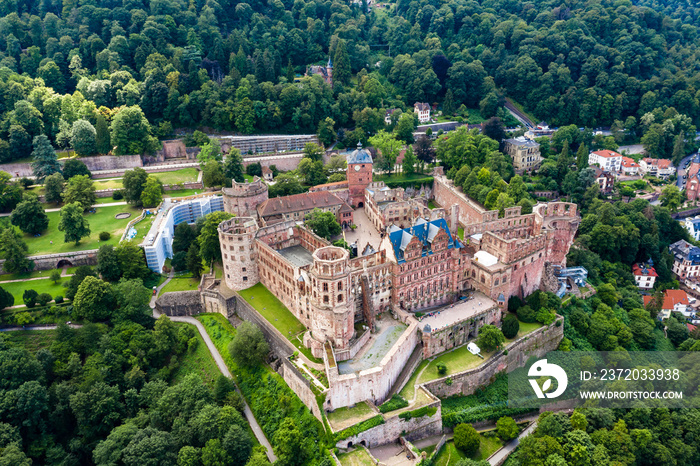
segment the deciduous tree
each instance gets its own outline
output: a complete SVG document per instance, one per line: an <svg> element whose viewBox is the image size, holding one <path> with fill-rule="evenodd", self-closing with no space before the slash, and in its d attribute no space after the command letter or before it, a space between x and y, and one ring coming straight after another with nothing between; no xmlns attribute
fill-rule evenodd
<svg viewBox="0 0 700 466"><path fill-rule="evenodd" d="M0 250L5 261L3 265L5 272L10 273L26 272L34 268L34 262L27 258L28 249L26 244L16 232L11 228L6 228L0 235Z"/></svg>
<svg viewBox="0 0 700 466"><path fill-rule="evenodd" d="M95 154L97 150L96 145L96 131L93 125L89 121L80 119L74 122L72 128L71 146L76 153L81 156L87 156Z"/></svg>
<svg viewBox="0 0 700 466"><path fill-rule="evenodd" d="M86 210L96 203L97 196L96 198L94 183L87 175L76 175L69 179L63 194L63 199L66 204L78 203L84 211Z"/></svg>
<svg viewBox="0 0 700 466"><path fill-rule="evenodd" d="M64 186L64 179L61 173L55 173L45 178L44 183L44 191L45 201L48 203L59 203L62 201L62 197Z"/></svg>
<svg viewBox="0 0 700 466"><path fill-rule="evenodd" d="M73 242L77 245L83 237L89 236L91 232L89 225L83 214L84 207L78 202L66 204L60 211L60 219L58 227L59 231L64 231L64 242Z"/></svg>
<svg viewBox="0 0 700 466"><path fill-rule="evenodd" d="M255 324L248 322L243 322L237 329L235 338L229 345L228 350L232 357L240 364L246 366L254 366L264 362L270 350L262 332Z"/></svg>
<svg viewBox="0 0 700 466"><path fill-rule="evenodd" d="M29 196L15 208L10 216L10 222L14 225L19 227L23 232L31 235L35 235L44 231L48 228L49 221L42 205L36 196L33 195Z"/></svg>

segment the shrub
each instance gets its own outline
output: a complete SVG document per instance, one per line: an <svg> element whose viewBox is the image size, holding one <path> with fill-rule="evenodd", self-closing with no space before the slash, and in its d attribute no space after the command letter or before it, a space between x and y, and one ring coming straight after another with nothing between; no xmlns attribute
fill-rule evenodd
<svg viewBox="0 0 700 466"><path fill-rule="evenodd" d="M536 312L528 305L519 308L517 312L517 316L519 320L528 323L532 323L536 321Z"/></svg>
<svg viewBox="0 0 700 466"><path fill-rule="evenodd" d="M345 429L335 434L335 441L337 442L356 435L360 433L382 424L385 422L382 416L379 414L360 423Z"/></svg>
<svg viewBox="0 0 700 466"><path fill-rule="evenodd" d="M441 362L436 365L438 374L441 375L445 375L447 371L447 368L445 364Z"/></svg>
<svg viewBox="0 0 700 466"><path fill-rule="evenodd" d="M458 424L454 430L454 446L468 456L472 456L479 449L480 443L480 437L478 433L471 424Z"/></svg>
<svg viewBox="0 0 700 466"><path fill-rule="evenodd" d="M424 406L415 410L404 412L399 414L399 418L405 420L409 420L413 418L418 418L426 416L433 416L437 411L437 407Z"/></svg>
<svg viewBox="0 0 700 466"><path fill-rule="evenodd" d="M498 436L504 441L508 441L518 436L519 432L519 428L513 418L506 416L499 418L496 423Z"/></svg>
<svg viewBox="0 0 700 466"><path fill-rule="evenodd" d="M523 306L522 300L517 296L511 296L508 301L508 311L512 313L516 313L519 308Z"/></svg>
<svg viewBox="0 0 700 466"><path fill-rule="evenodd" d="M56 304L61 304L64 300L63 296L59 295L58 294L55 298L54 296L54 300Z"/></svg>
<svg viewBox="0 0 700 466"><path fill-rule="evenodd" d="M114 190L112 194L112 199L115 200L121 200L125 197L124 196L123 190Z"/></svg>
<svg viewBox="0 0 700 466"><path fill-rule="evenodd" d="M22 177L19 181L19 182L25 190L27 189L34 184L34 180L31 179L26 177Z"/></svg>
<svg viewBox="0 0 700 466"><path fill-rule="evenodd" d="M517 318L514 314L508 314L503 321L502 327L502 331L505 337L509 339L514 338L517 334L519 330L519 322Z"/></svg>
<svg viewBox="0 0 700 466"><path fill-rule="evenodd" d="M48 293L43 293L39 294L36 300L40 307L41 306L46 306L49 302L53 300L53 297Z"/></svg>
<svg viewBox="0 0 700 466"><path fill-rule="evenodd" d="M379 408L381 413L385 413L403 408L409 405L408 401L399 395L394 394L391 399L382 404Z"/></svg>
<svg viewBox="0 0 700 466"><path fill-rule="evenodd" d="M50 280L54 282L54 284L57 284L61 279L61 271L57 270L55 270L51 272L50 276Z"/></svg>
<svg viewBox="0 0 700 466"><path fill-rule="evenodd" d="M106 241L110 239L111 237L111 233L104 231L99 233L99 240L102 241Z"/></svg>
<svg viewBox="0 0 700 466"><path fill-rule="evenodd" d="M23 296L23 301L28 308L32 308L36 305L37 297L38 299L38 294L35 290L31 289L28 289L24 291Z"/></svg>

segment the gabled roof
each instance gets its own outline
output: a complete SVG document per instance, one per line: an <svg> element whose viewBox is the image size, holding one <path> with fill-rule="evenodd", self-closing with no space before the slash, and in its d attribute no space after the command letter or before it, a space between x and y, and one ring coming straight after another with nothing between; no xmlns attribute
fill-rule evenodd
<svg viewBox="0 0 700 466"><path fill-rule="evenodd" d="M632 158L622 156L622 166L625 167L631 168L635 167L639 167L639 163L638 165Z"/></svg>
<svg viewBox="0 0 700 466"><path fill-rule="evenodd" d="M315 208L321 208L345 204L341 199L331 192L327 191L316 191L275 198L271 198L265 201L258 206L258 212L261 217L265 217L293 212L311 210Z"/></svg>
<svg viewBox="0 0 700 466"><path fill-rule="evenodd" d="M689 303L688 297L686 292L682 290L666 290L664 297L664 301L662 309L665 310L673 309L676 304L688 305Z"/></svg>
<svg viewBox="0 0 700 466"><path fill-rule="evenodd" d="M414 105L414 109L420 111L429 111L430 109L430 105L427 103L420 102L416 102Z"/></svg>
<svg viewBox="0 0 700 466"><path fill-rule="evenodd" d="M434 239L441 230L445 231L448 237L448 249L459 248L463 247L458 241L453 239L445 219L439 219L428 221L421 218L416 221L412 227L405 229L401 229L393 225L389 227L389 238L396 258L399 263L404 262L404 251L413 238L417 238L423 245L422 257L432 254L432 243Z"/></svg>

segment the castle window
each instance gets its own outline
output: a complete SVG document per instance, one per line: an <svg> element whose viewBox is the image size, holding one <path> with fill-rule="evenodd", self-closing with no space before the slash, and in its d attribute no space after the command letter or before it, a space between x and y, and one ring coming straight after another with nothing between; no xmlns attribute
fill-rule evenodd
<svg viewBox="0 0 700 466"><path fill-rule="evenodd" d="M339 294L337 298L337 302L339 302L339 303L343 301L343 295L341 294Z"/></svg>
<svg viewBox="0 0 700 466"><path fill-rule="evenodd" d="M243 280L245 283L248 279L248 277L247 276L243 276Z"/></svg>
<svg viewBox="0 0 700 466"><path fill-rule="evenodd" d="M342 282L338 282L338 291L342 291L343 289L343 287Z"/></svg>
<svg viewBox="0 0 700 466"><path fill-rule="evenodd" d="M244 266L242 269L242 272L246 272L246 268Z"/></svg>
<svg viewBox="0 0 700 466"><path fill-rule="evenodd" d="M329 299L327 295L324 295L323 297L323 301L324 303L328 303L329 301Z"/></svg>
<svg viewBox="0 0 700 466"><path fill-rule="evenodd" d="M328 292L328 285L327 283L323 283L323 290L324 292Z"/></svg>

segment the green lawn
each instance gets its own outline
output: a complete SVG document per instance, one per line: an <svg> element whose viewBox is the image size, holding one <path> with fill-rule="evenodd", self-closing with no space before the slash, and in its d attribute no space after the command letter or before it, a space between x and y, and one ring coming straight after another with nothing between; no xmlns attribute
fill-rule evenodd
<svg viewBox="0 0 700 466"><path fill-rule="evenodd" d="M358 447L351 452L337 455L338 459L343 466L374 466L374 462L369 454L366 449Z"/></svg>
<svg viewBox="0 0 700 466"><path fill-rule="evenodd" d="M183 380L185 376L191 373L197 373L210 388L213 388L216 378L220 372L200 333L195 329L197 344L196 349L192 352L188 351L183 357L178 368L173 375L172 384L176 384ZM185 323L175 323L180 326L193 325Z"/></svg>
<svg viewBox="0 0 700 466"><path fill-rule="evenodd" d="M455 447L453 441L449 440L445 445L437 457L434 463L434 466L447 466L454 465L467 456ZM482 433L480 436L481 440L480 447L476 454L470 458L477 461L485 460L497 450L503 446L503 444L498 437L485 437Z"/></svg>
<svg viewBox="0 0 700 466"><path fill-rule="evenodd" d="M418 366L409 379L404 387L399 394L401 396L405 399L410 402L414 398L415 392L415 385L417 381L417 378L421 370L428 364L428 360L423 360Z"/></svg>
<svg viewBox="0 0 700 466"><path fill-rule="evenodd" d="M538 322L530 323L525 323L520 320L520 327L518 333L515 338L511 339L506 339L506 345L534 331L538 329L544 325Z"/></svg>
<svg viewBox="0 0 700 466"><path fill-rule="evenodd" d="M190 273L185 274L185 275L171 279L166 286L161 289L161 294L168 292L183 291L196 290L201 280L193 277Z"/></svg>
<svg viewBox="0 0 700 466"><path fill-rule="evenodd" d="M490 358L494 353L482 353L484 360L468 351L466 344L458 348L442 354L428 363L426 370L421 374L418 383L424 383L467 370L475 368ZM444 363L448 369L445 375L439 375L437 371L437 363Z"/></svg>
<svg viewBox="0 0 700 466"><path fill-rule="evenodd" d="M347 407L337 409L326 416L334 431L337 432L370 418L377 414L366 402L362 402L351 408Z"/></svg>
<svg viewBox="0 0 700 466"><path fill-rule="evenodd" d="M0 284L1 287L12 294L15 301L15 305L23 305L23 294L25 290L30 289L37 291L37 293L48 293L53 297L60 295L65 295L65 288L61 285L68 282L70 278L64 278L56 284L47 278L47 279Z"/></svg>
<svg viewBox="0 0 700 466"><path fill-rule="evenodd" d="M56 330L35 330L33 331L24 330L18 331L4 332L1 334L3 339L15 346L22 347L33 353L35 353L44 348L49 348L56 337Z"/></svg>
<svg viewBox="0 0 700 466"><path fill-rule="evenodd" d="M178 170L166 172L153 173L154 176L160 180L162 184L166 185L177 184L188 182L192 182L197 181L198 173L198 169L194 167L191 167Z"/></svg>
<svg viewBox="0 0 700 466"><path fill-rule="evenodd" d="M140 209L130 206L112 206L110 207L98 207L95 213L86 213L85 217L89 224L91 232L90 236L82 239L77 246L74 242L64 243L64 233L58 230L58 225L60 218L59 212L51 212L47 213L49 220L49 227L41 236L36 237L26 234L23 237L28 247L28 255L37 255L47 253L57 253L97 249L104 244L117 244L128 222L140 214ZM98 236L101 231L110 232L112 236L107 242L100 242ZM115 215L121 212L128 212L132 214L128 219L116 219Z"/></svg>
<svg viewBox="0 0 700 466"><path fill-rule="evenodd" d="M427 178L432 176L426 174L422 174L416 173L408 175L401 173L394 173L390 175L385 174L375 175L373 179L376 181L394 182L419 180Z"/></svg>
<svg viewBox="0 0 700 466"><path fill-rule="evenodd" d="M252 306L276 328L291 341L293 341L294 336L306 330L304 326L262 283L258 283L252 287L239 292L244 299Z"/></svg>
<svg viewBox="0 0 700 466"><path fill-rule="evenodd" d="M193 189L183 189L181 190L170 190L164 192L164 197L170 197L174 198L181 197L186 197L191 196L196 194L200 194L205 191L202 189L197 190Z"/></svg>
<svg viewBox="0 0 700 466"><path fill-rule="evenodd" d="M102 180L98 179L94 180L94 186L96 190L115 189L122 189L123 187L122 178L116 178L114 179L106 179Z"/></svg>
<svg viewBox="0 0 700 466"><path fill-rule="evenodd" d="M0 275L0 281L19 280L25 280L31 278L47 278L54 270L46 270L44 271L37 271L20 273ZM75 268L69 268L67 272L68 274L72 274ZM62 272L62 269L57 269L61 272Z"/></svg>
<svg viewBox="0 0 700 466"><path fill-rule="evenodd" d="M429 200L428 202L428 206L430 209L434 209L439 207L438 204L436 204L434 200Z"/></svg>

